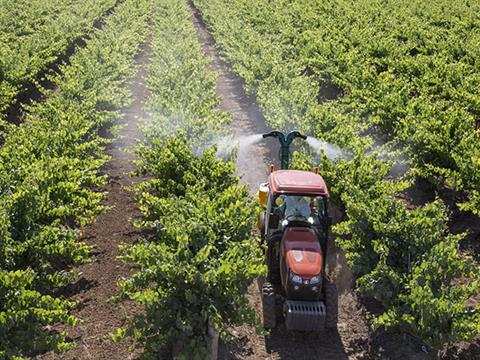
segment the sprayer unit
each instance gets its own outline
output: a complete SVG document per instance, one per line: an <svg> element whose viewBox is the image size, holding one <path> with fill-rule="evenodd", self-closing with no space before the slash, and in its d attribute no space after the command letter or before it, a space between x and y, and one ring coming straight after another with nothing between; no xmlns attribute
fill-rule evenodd
<svg viewBox="0 0 480 360"><path fill-rule="evenodd" d="M286 135L279 131L272 131L262 135L264 139L265 138L270 137L274 137L278 139L281 145L280 157L281 165L281 169L288 169L289 165L290 153L290 146L294 139L298 137L306 141L307 136L303 135L298 131L292 131Z"/></svg>
<svg viewBox="0 0 480 360"><path fill-rule="evenodd" d="M260 185L258 194L261 211L258 222L258 229L265 247L265 260L268 270L266 278L262 286L262 298L263 324L266 329L276 328L278 314L283 314L287 330L304 331L316 331L326 328L336 328L338 316L338 295L335 285L326 274L326 265L329 231L332 220L328 213L328 191L325 182L316 169L312 171L289 170L290 146L294 139L298 137L307 140L306 136L297 131L293 131L287 134L277 131L263 134L263 138L274 137L280 141L281 147L280 154L281 170L271 172L266 183Z"/></svg>

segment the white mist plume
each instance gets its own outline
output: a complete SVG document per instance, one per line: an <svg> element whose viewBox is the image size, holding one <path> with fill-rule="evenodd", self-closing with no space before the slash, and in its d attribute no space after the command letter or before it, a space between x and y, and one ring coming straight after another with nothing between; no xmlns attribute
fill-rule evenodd
<svg viewBox="0 0 480 360"><path fill-rule="evenodd" d="M309 145L319 156L324 152L329 159L333 160L341 158L345 158L347 159L351 157L348 154L338 147L330 143L308 136L306 141Z"/></svg>
<svg viewBox="0 0 480 360"><path fill-rule="evenodd" d="M238 149L238 159L245 155L248 151L250 146L261 141L262 139L262 134L252 134L254 135L242 136L234 138L230 137L223 137L219 139L214 142L217 146L217 156L221 158L225 158L230 156L234 150Z"/></svg>
<svg viewBox="0 0 480 360"><path fill-rule="evenodd" d="M390 175L394 177L399 177L405 175L410 169L409 159L402 153L400 149L392 150L390 144L377 144L377 146L374 150L378 152L378 157L380 160L389 161L393 162L391 170Z"/></svg>

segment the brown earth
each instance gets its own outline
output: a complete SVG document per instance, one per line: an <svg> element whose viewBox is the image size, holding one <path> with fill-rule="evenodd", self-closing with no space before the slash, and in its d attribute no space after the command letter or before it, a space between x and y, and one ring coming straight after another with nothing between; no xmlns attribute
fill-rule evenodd
<svg viewBox="0 0 480 360"><path fill-rule="evenodd" d="M79 303L72 313L82 322L69 330L69 335L77 344L76 348L61 356L53 353L42 355L40 359L132 359L138 357L139 351L131 349L132 343L128 341L116 343L112 342L109 334L125 324L127 318L132 317L138 309L133 304L126 302L115 304L110 300L118 291L117 282L128 274L128 270L116 257L120 255L118 247L121 244L132 244L142 236L131 224L131 220L141 215L134 197L129 188L142 179L130 177L129 173L136 168L132 162L135 158L131 151L141 137L139 126L139 120L146 117L143 109L148 93L145 83L150 52L149 47L144 46L137 57L138 71L129 89L133 96L133 103L124 113L119 125L123 125L117 140L113 141L106 152L111 158L101 170L109 177L109 182L101 190L106 192L104 204L112 209L98 217L96 221L83 229L83 240L94 247L94 253L91 262L79 267L80 276L77 282L69 286L65 293L68 298Z"/></svg>

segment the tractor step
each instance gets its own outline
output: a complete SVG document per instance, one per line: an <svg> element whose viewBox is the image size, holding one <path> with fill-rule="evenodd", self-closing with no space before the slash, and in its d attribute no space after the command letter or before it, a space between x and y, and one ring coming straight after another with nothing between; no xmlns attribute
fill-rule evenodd
<svg viewBox="0 0 480 360"><path fill-rule="evenodd" d="M288 330L307 331L313 331L322 329L325 327L326 309L325 304L321 301L302 301L288 300L285 302L286 312L286 317L285 322Z"/></svg>

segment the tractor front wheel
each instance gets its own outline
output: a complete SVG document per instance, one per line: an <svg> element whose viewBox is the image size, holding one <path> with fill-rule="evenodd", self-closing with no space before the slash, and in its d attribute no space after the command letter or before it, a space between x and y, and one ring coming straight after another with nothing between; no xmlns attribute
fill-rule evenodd
<svg viewBox="0 0 480 360"><path fill-rule="evenodd" d="M265 329L271 329L275 328L276 324L276 299L274 288L272 284L268 282L265 282L262 287L262 296L263 318L263 324Z"/></svg>
<svg viewBox="0 0 480 360"><path fill-rule="evenodd" d="M325 327L330 329L334 329L337 327L338 315L338 294L337 289L335 284L327 280L325 284L325 298L326 312Z"/></svg>

